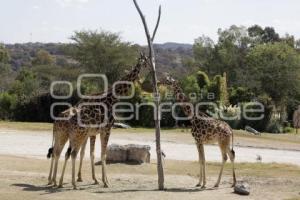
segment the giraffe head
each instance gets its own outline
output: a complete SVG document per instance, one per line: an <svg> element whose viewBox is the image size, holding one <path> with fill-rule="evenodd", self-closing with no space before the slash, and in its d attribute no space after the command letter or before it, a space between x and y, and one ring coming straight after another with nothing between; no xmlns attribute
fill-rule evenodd
<svg viewBox="0 0 300 200"><path fill-rule="evenodd" d="M134 68L126 75L120 80L125 81L133 82L139 78L139 75L143 67L144 68L148 68L150 66L150 62L148 57L147 56L146 57L144 53L140 53L140 58L139 56L138 61Z"/></svg>
<svg viewBox="0 0 300 200"><path fill-rule="evenodd" d="M170 76L165 76L161 81L160 80L158 84L160 85L163 85L174 88L178 86L178 82Z"/></svg>

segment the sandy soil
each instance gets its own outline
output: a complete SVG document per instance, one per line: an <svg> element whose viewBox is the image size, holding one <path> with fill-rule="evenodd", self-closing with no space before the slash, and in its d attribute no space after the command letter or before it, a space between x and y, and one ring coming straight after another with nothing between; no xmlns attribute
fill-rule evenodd
<svg viewBox="0 0 300 200"><path fill-rule="evenodd" d="M9 200L13 199L18 200L33 200L37 199L46 200L70 199L75 200L80 199L120 199L170 199L174 200L185 199L263 199L269 200L284 199L300 199L300 176L290 177L283 174L280 178L264 177L254 177L243 175L242 170L239 174L238 180L247 181L251 186L251 196L240 196L233 193L233 189L230 186L231 179L227 169L225 173L221 186L217 190L210 188L216 179L216 170L208 171L208 187L205 191L193 186L197 183L197 176L195 171L197 163L173 161L168 161L165 163L166 173L165 181L166 191L157 191L157 178L155 172L155 163L134 166L119 164L109 165L108 170L111 187L107 189L103 188L102 184L98 185L93 185L89 175L89 165L87 161L84 164L83 172L84 182L79 184L79 190L73 191L70 182L70 170L67 170L64 188L60 189L56 189L45 185L47 182L47 175L49 162L45 160L30 158L25 158L1 155L0 158L0 200ZM96 169L99 173L101 168L97 165ZM179 168L185 166L185 171ZM98 177L101 174L97 173Z"/></svg>

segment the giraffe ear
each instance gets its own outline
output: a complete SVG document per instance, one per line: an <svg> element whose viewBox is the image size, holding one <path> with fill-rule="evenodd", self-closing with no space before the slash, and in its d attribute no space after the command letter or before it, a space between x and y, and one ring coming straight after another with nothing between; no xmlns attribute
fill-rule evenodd
<svg viewBox="0 0 300 200"><path fill-rule="evenodd" d="M71 108L70 110L70 114L69 112L70 116L72 116L76 115L79 111L79 109L77 108Z"/></svg>

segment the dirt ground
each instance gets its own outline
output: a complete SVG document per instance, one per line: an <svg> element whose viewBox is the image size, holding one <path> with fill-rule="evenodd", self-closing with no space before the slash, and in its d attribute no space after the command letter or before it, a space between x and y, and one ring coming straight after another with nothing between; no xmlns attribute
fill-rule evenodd
<svg viewBox="0 0 300 200"><path fill-rule="evenodd" d="M240 196L233 193L230 165L226 165L223 178L219 189L211 189L217 178L220 167L220 156L217 146L207 145L206 150L208 163L207 168L208 183L205 191L195 187L199 174L199 165L197 161L197 154L193 139L187 130L162 130L162 144L167 155L164 166L165 172L165 191L157 191L156 161L152 160L150 164L137 165L115 164L108 165L108 177L110 181L111 188L103 188L103 184L93 185L88 155L85 159L83 169L83 183L78 183L79 189L74 191L70 183L70 162L66 173L64 189L53 188L46 185L47 181L50 161L44 158L52 138L51 125L39 124L0 123L0 200L51 200L68 199L72 200L91 199L140 199L170 199L174 200L191 199L241 199L300 200L300 164L299 160L300 146L300 135L280 134L276 135L264 134L260 136L255 136L239 131L235 131L235 141L237 161L236 165L238 181L246 181L251 187L251 196ZM111 143L137 143L154 145L153 130L139 129L121 130L117 129L112 131ZM262 155L262 163L256 163L256 154ZM101 166L96 166L97 177L101 177ZM95 151L98 159L100 151ZM155 151L151 157L155 160ZM277 163L271 162L280 161Z"/></svg>
<svg viewBox="0 0 300 200"><path fill-rule="evenodd" d="M182 199L268 199L272 200L279 199L300 199L300 168L295 166L282 165L276 164L271 165L263 164L237 164L238 181L247 181L251 187L251 196L240 196L233 193L233 189L230 187L231 181L229 164L225 170L224 177L219 189L211 189L214 184L219 166L212 163L208 164L208 180L207 189L204 190L194 187L197 182L198 163L186 161L165 161L165 181L166 191L157 191L157 186L156 165L153 160L150 164L139 165L112 164L108 166L108 176L112 187L105 189L102 184L94 185L90 177L90 169L89 162L85 161L83 169L83 174L84 182L78 184L78 190L72 190L70 182L70 165L67 169L64 188L60 189L53 188L46 186L49 161L46 160L0 155L0 200L22 200L49 199L53 200L64 199L76 200L87 199L155 199L171 199L173 200ZM100 166L96 166L97 177L100 177Z"/></svg>

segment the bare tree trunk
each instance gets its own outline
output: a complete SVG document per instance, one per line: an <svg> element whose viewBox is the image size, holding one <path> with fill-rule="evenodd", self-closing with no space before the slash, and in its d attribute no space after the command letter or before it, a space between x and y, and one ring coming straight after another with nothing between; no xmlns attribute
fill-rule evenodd
<svg viewBox="0 0 300 200"><path fill-rule="evenodd" d="M154 94L155 98L154 97L156 108L155 116L156 140L157 164L158 178L158 182L159 190L163 190L164 188L164 172L162 159L162 155L160 139L160 97L158 89L156 70L156 65L155 54L153 44L154 39L159 25L161 14L161 5L159 8L159 13L157 23L155 27L154 31L151 38L149 31L145 18L136 0L133 0L133 1L138 12L140 16L144 26L145 32L147 39L149 50L150 65L152 69L153 89Z"/></svg>

